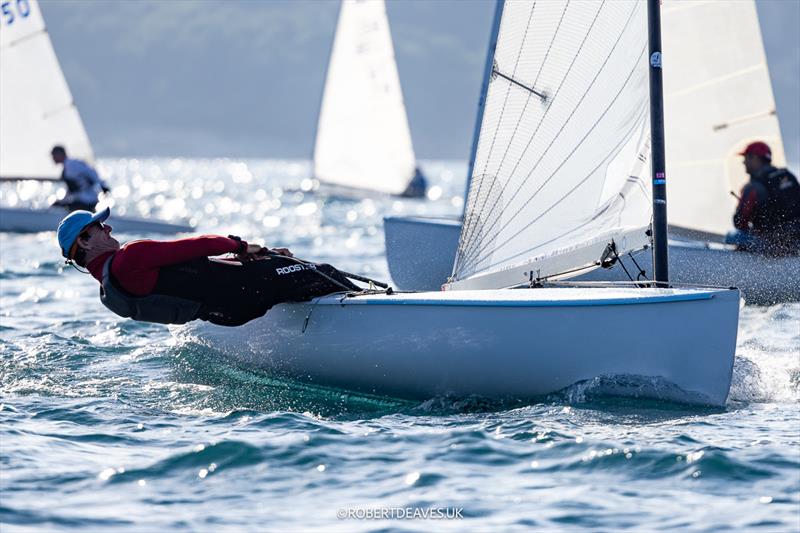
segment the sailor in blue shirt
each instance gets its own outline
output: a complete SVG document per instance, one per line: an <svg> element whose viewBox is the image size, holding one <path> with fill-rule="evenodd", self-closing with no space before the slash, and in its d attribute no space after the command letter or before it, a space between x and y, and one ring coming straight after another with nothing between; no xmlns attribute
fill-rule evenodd
<svg viewBox="0 0 800 533"><path fill-rule="evenodd" d="M93 211L98 201L99 192L109 193L111 188L99 177L95 169L83 161L76 159L71 159L67 157L66 151L63 146L55 146L51 152L54 163L63 165L61 179L66 183L67 192L64 198L55 202L52 206L65 207L70 211L79 210Z"/></svg>

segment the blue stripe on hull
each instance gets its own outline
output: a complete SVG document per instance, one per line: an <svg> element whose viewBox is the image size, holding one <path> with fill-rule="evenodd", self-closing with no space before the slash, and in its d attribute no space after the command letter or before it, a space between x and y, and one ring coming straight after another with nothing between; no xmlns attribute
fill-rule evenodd
<svg viewBox="0 0 800 533"><path fill-rule="evenodd" d="M512 301L472 300L398 299L389 298L382 300L372 298L363 300L351 299L342 301L330 302L330 304L341 305L353 304L362 305L403 305L436 306L485 307L572 307L595 306L649 304L688 301L705 300L713 298L713 293L705 292L688 294L655 296L644 298L621 298L574 300Z"/></svg>

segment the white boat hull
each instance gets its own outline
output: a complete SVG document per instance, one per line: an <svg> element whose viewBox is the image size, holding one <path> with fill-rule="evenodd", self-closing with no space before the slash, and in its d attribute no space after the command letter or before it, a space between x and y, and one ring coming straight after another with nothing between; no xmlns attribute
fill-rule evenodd
<svg viewBox="0 0 800 533"><path fill-rule="evenodd" d="M750 253L735 251L732 247L711 243L696 243L680 241L669 241L670 280L678 284L689 284L739 287L747 304L768 305L784 302L800 301L800 256L772 258ZM461 227L460 223L451 219L442 219L411 217L386 217L384 221L387 259L391 276L397 287L404 290L437 290L451 273ZM580 281L629 281L628 277L618 264L610 269L598 269L575 278ZM636 255L637 262L648 274L652 274L652 258L649 250ZM624 259L627 269L635 275L634 266L629 259Z"/></svg>
<svg viewBox="0 0 800 533"><path fill-rule="evenodd" d="M0 208L0 232L31 233L56 230L60 221L65 217L68 211L61 209L41 209L7 208ZM168 234L189 232L194 231L192 227L186 224L174 223L156 220L117 216L112 213L108 221L117 233L163 233Z"/></svg>
<svg viewBox="0 0 800 533"><path fill-rule="evenodd" d="M740 294L735 290L621 289L594 288L590 289L530 289L495 291L461 291L349 297L327 296L310 303L278 305L264 316L238 328L226 328L199 321L173 330L176 334L196 339L238 361L258 366L280 376L368 393L411 399L425 399L444 394L473 395L490 398L535 398L559 391L571 385L599 378L636 377L639 383L662 383L665 387L633 387L619 393L699 404L724 406L730 385L736 341Z"/></svg>

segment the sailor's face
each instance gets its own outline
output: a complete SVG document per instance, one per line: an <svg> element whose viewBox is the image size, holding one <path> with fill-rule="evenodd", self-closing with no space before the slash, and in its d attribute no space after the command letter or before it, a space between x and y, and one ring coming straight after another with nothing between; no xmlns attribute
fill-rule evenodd
<svg viewBox="0 0 800 533"><path fill-rule="evenodd" d="M83 230L80 235L82 241L81 245L84 250L89 251L96 250L100 251L111 250L118 250L120 246L119 242L110 234L113 228L109 225L101 222L95 222Z"/></svg>
<svg viewBox="0 0 800 533"><path fill-rule="evenodd" d="M758 168L757 165L759 162L758 157L750 153L744 155L743 162L745 169L748 174L752 174Z"/></svg>

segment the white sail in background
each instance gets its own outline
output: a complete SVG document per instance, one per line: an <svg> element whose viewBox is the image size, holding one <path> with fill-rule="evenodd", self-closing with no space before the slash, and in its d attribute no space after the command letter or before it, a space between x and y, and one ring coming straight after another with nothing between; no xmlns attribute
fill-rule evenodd
<svg viewBox="0 0 800 533"><path fill-rule="evenodd" d="M596 263L612 238L620 254L649 244L646 232L652 213L649 179L649 98L647 60L647 21L644 1L572 2L567 1L505 2L494 60L494 70L489 85L456 261L453 288L499 288L559 274Z"/></svg>
<svg viewBox="0 0 800 533"><path fill-rule="evenodd" d="M671 224L692 229L721 234L731 229L736 202L730 191L738 193L747 179L739 152L750 142L761 139L770 145L775 163L780 167L786 163L770 79L754 0L720 1L685 1L669 0L664 3L662 16L664 63L665 117L669 220Z"/></svg>
<svg viewBox="0 0 800 533"><path fill-rule="evenodd" d="M61 171L50 159L50 151L55 144L65 145L69 156L91 161L93 157L90 143L53 49L37 0L20 0L7 3L6 8L10 12L0 18L0 177L16 178L21 177L57 177Z"/></svg>
<svg viewBox="0 0 800 533"><path fill-rule="evenodd" d="M342 186L369 189L388 194L401 194L414 176L416 163L392 43L385 7L383 0L343 0L340 11L321 107L314 153L314 177L325 182Z"/></svg>

